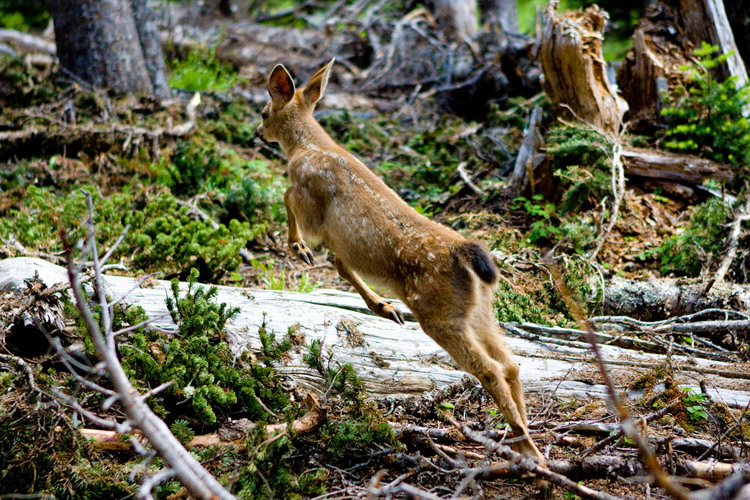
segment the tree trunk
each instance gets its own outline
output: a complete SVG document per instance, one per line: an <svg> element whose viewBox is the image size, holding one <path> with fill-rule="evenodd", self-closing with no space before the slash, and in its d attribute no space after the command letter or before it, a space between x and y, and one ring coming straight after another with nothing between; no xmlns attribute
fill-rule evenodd
<svg viewBox="0 0 750 500"><path fill-rule="evenodd" d="M153 94L159 97L167 97L169 93L165 68L152 8L149 0L77 0L51 0L51 11L53 16L58 57L63 68L91 85L108 88L117 93L136 93Z"/></svg>
<svg viewBox="0 0 750 500"><path fill-rule="evenodd" d="M479 4L483 22L488 22L491 24L498 24L504 32L509 33L516 34L520 32L517 8L517 0L480 0Z"/></svg>
<svg viewBox="0 0 750 500"><path fill-rule="evenodd" d="M162 100L170 97L170 89L155 16L153 2L149 0L130 0L145 64L153 87L154 95Z"/></svg>

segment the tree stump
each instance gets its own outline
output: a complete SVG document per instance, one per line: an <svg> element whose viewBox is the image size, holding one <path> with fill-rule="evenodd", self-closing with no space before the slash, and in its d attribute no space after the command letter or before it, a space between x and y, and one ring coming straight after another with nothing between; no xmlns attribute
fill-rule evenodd
<svg viewBox="0 0 750 500"><path fill-rule="evenodd" d="M542 65L544 76L542 87L561 116L585 122L605 133L615 134L620 130L623 116L628 109L626 101L618 96L615 87L610 84L607 75L607 67L602 55L602 35L608 15L595 4L584 11L570 11L561 14L557 13L558 1L550 1L545 14L545 24L541 34L539 59Z"/></svg>

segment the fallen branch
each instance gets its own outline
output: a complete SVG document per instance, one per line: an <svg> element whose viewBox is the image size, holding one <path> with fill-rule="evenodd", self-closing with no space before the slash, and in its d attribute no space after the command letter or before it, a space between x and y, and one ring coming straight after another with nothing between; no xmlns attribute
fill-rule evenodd
<svg viewBox="0 0 750 500"><path fill-rule="evenodd" d="M239 450L245 450L247 445L246 440L248 432L257 426L253 423L242 419L235 422L232 426L215 433L194 436L191 440L184 444L187 449L216 446L221 447L229 447ZM292 431L296 436L308 433L320 426L325 421L326 413L314 396L308 394L305 404L308 408L308 413L289 424L285 423L271 424L265 426L266 435L270 437L278 433L286 433L290 425ZM123 434L112 430L106 430L85 428L80 430L81 434L90 440L91 445L100 450L115 451L133 451L133 444L129 441L123 440ZM136 431L136 439L143 435Z"/></svg>
<svg viewBox="0 0 750 500"><path fill-rule="evenodd" d="M542 116L541 108L538 104L533 109L528 118L523 133L523 140L516 159L514 168L509 182L511 191L517 195L521 195L531 180L529 172L534 170L528 166L532 162L535 151L539 148L542 138L539 128L540 128Z"/></svg>
<svg viewBox="0 0 750 500"><path fill-rule="evenodd" d="M734 172L733 167L691 155L674 153L662 151L632 148L627 146L622 148L622 158L625 169L625 173L629 176L635 176L681 182L700 185L705 179L730 180L734 178Z"/></svg>
<svg viewBox="0 0 750 500"><path fill-rule="evenodd" d="M731 226L731 230L726 245L727 250L718 269L711 279L707 281L705 286L702 291L701 296L702 297L708 294L716 283L721 283L734 260L736 256L739 238L741 233L741 227L743 222L750 220L750 195L746 201L745 205L742 210L735 218Z"/></svg>
<svg viewBox="0 0 750 500"><path fill-rule="evenodd" d="M561 487L582 497L597 500L614 500L622 498L589 488L547 468L540 465L528 457L514 451L510 447L487 438L480 433L472 430L464 424L460 423L450 416L446 416L447 420L469 439L485 446L488 454L496 453L506 460L541 479L545 479L551 483Z"/></svg>
<svg viewBox="0 0 750 500"><path fill-rule="evenodd" d="M47 41L43 38L27 33L23 33L15 30L7 29L0 29L0 43L4 43L9 44L21 52L36 53L40 53L52 56L56 56L56 48L55 43Z"/></svg>
<svg viewBox="0 0 750 500"><path fill-rule="evenodd" d="M84 321L102 364L113 386L115 396L106 399L105 406L119 401L128 419L124 422L119 423L99 418L84 410L74 398L58 392L59 397L84 415L101 425L105 425L118 431L138 429L158 454L169 466L179 480L194 497L207 500L230 500L235 498L183 447L167 426L149 407L144 399L131 384L118 358L115 338L117 334L112 327L113 308L106 295L100 260L96 244L96 228L94 222L93 201L90 193L86 193L88 202L87 237L83 251L84 262L89 255L94 267L95 289L97 293L100 318L95 317L81 282L81 264L73 260L73 249L66 232L62 233L66 253L68 276L76 305ZM147 480L152 486L154 476ZM133 440L133 446L140 444Z"/></svg>

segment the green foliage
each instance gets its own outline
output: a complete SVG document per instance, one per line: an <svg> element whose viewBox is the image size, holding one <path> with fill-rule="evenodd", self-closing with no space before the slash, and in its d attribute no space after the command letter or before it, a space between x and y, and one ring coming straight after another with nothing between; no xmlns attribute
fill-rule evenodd
<svg viewBox="0 0 750 500"><path fill-rule="evenodd" d="M510 284L503 280L500 280L495 304L496 308L496 315L499 322L532 322L544 324L549 324L548 311L543 300L538 300L542 296L548 296L548 291L543 289L538 290L536 293L529 294L513 288Z"/></svg>
<svg viewBox="0 0 750 500"><path fill-rule="evenodd" d="M3 0L0 4L0 27L3 28L24 31L35 30L40 31L46 28L50 19L50 4L49 0Z"/></svg>
<svg viewBox="0 0 750 500"><path fill-rule="evenodd" d="M206 51L196 50L189 53L184 60L173 59L171 63L169 79L170 85L175 88L191 91L225 91L232 87L237 79L237 73L231 65L222 62L216 58L215 47Z"/></svg>
<svg viewBox="0 0 750 500"><path fill-rule="evenodd" d="M324 354L322 341L315 338L308 347L308 352L303 355L303 361L311 368L315 370L324 377L326 384L330 387L346 401L353 404L358 409L362 407L362 398L365 393L364 385L351 364L341 364L333 360L332 352L329 348L327 354Z"/></svg>
<svg viewBox="0 0 750 500"><path fill-rule="evenodd" d="M259 427L250 431L247 440L248 456L238 474L234 493L239 498L245 500L262 500L276 498L306 498L315 497L325 493L325 483L328 477L328 471L322 468L306 470L296 475L289 463L295 449L289 436L285 434L277 434L268 439L263 428Z"/></svg>
<svg viewBox="0 0 750 500"><path fill-rule="evenodd" d="M228 411L241 411L253 420L269 418L264 406L275 412L283 412L290 404L288 397L275 382L273 364L292 346L288 341L276 342L274 334L266 332L264 323L259 331L262 341L262 360L246 359L237 361L223 338L223 330L226 322L239 312L239 308L228 308L225 303L215 304L217 289L197 286L198 273L193 269L188 279L188 289L182 296L177 279L172 281L172 297L167 298L167 306L173 319L178 325L178 333L173 336L151 331L135 333L130 341L119 345L124 367L135 386L142 388L153 387L173 380L174 384L158 396L149 400L162 415L168 415L187 402L195 419L204 424L215 424L217 420L216 411L220 409Z"/></svg>
<svg viewBox="0 0 750 500"><path fill-rule="evenodd" d="M128 255L127 251L140 250L133 254L133 265L148 272L161 271L167 274L178 274L184 277L191 266L198 267L205 280L215 281L226 272L236 269L242 261L239 252L255 234L247 222L240 222L235 219L230 220L228 226L220 223L215 230L209 222L198 219L191 215L189 207L179 205L174 197L166 193L162 193L151 199L141 211L131 210L125 218L125 222L131 225L131 230L121 253Z"/></svg>
<svg viewBox="0 0 750 500"><path fill-rule="evenodd" d="M688 67L682 68L690 71L690 86L686 88L681 86L674 88L672 94L666 96L668 106L661 110L662 115L670 118L670 127L666 132L664 145L667 149L698 154L719 162L737 165L746 165L750 163L750 122L742 114L743 107L750 106L750 86L738 89L736 77L731 77L721 83L713 77L711 70L726 61L730 54L713 55L720 49L703 42L701 48L694 50L700 64L696 67Z"/></svg>
<svg viewBox="0 0 750 500"><path fill-rule="evenodd" d="M391 426L374 411L357 419L347 419L328 422L322 429L320 438L324 444L329 459L335 462L339 462L351 455L364 452L375 444L390 444L395 437Z"/></svg>
<svg viewBox="0 0 750 500"><path fill-rule="evenodd" d="M726 224L729 220L729 209L721 199L712 198L696 206L688 224L681 232L665 240L653 253L659 260L661 264L660 270L664 273L670 273L687 276L699 276L703 264L718 254L723 250L726 230Z"/></svg>
<svg viewBox="0 0 750 500"><path fill-rule="evenodd" d="M683 401L686 405L685 407L688 417L688 419L694 422L699 422L708 419L708 414L705 410L703 405L707 400L707 394L697 392L693 389L687 388L683 397Z"/></svg>
<svg viewBox="0 0 750 500"><path fill-rule="evenodd" d="M106 197L94 195L95 213L94 220L97 226L97 243L104 248L111 246L128 224L130 229L122 245L116 250L115 257L129 260L136 269L149 272L156 271L184 275L191 266L199 267L206 279L215 280L238 267L241 261L239 252L254 235L248 223L232 219L227 226L220 224L215 230L208 222L192 217L189 207L178 205L175 197L165 192L150 198L141 206L131 193L126 190ZM7 239L11 234L25 247L51 253L62 251L59 232L63 228L72 228L71 239L84 237L83 222L87 215L86 198L80 190L59 196L51 189L28 185L23 205L19 208L11 208L0 220L0 235ZM94 186L84 186L83 190L93 193L97 192ZM265 228L255 227L256 232Z"/></svg>
<svg viewBox="0 0 750 500"><path fill-rule="evenodd" d="M562 194L558 209L560 214L566 214L577 211L598 201L611 191L610 171L612 147L601 135L593 131L577 127L567 126L562 126L550 130L548 137L548 154L552 157L555 175L560 181L560 187Z"/></svg>
<svg viewBox="0 0 750 500"><path fill-rule="evenodd" d="M255 271L257 278L261 284L271 290L291 290L304 293L308 293L319 287L321 283L314 283L310 281L309 273L303 271L296 286L290 286L291 284L286 273L283 269L278 274L274 271L273 260L263 263L256 259L252 259L250 263Z"/></svg>
<svg viewBox="0 0 750 500"><path fill-rule="evenodd" d="M120 467L108 465L96 451L91 449L72 424L62 414L34 403L35 394L25 401L24 387L17 387L12 398L8 392L0 402L0 491L13 497L13 493L26 493L45 494L61 500L124 498L134 493L133 486L127 480L128 466ZM37 382L43 381L44 377L37 376Z"/></svg>
<svg viewBox="0 0 750 500"><path fill-rule="evenodd" d="M561 231L554 223L552 218L555 214L555 205L551 203L544 203L544 196L540 194L534 194L530 200L524 197L517 197L513 208L517 209L521 208L525 210L526 214L533 219L530 225L530 230L527 234L527 238L530 243L535 243L541 240L553 240L558 239L561 235Z"/></svg>
<svg viewBox="0 0 750 500"><path fill-rule="evenodd" d="M180 442L184 444L189 442L195 435L195 433L186 420L178 419L173 422L170 426L171 431Z"/></svg>

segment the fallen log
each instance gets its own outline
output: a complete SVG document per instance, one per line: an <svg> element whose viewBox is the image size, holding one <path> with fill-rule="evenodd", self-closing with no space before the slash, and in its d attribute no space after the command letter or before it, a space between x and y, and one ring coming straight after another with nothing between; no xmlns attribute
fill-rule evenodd
<svg viewBox="0 0 750 500"><path fill-rule="evenodd" d="M227 341L235 352L260 349L258 330L264 323L267 330L283 334L291 329L301 331L307 343L317 339L323 343L324 352L329 352L335 363L351 363L372 395L379 398L421 393L463 379L465 373L452 367L450 357L410 319L403 326L373 315L358 295L332 290L317 290L311 293L301 293L247 289L219 286L217 300L240 308L240 314L227 325ZM527 393L554 393L559 397L590 398L606 398L606 389L601 385L566 379L573 369L582 367L591 361L588 345L557 345L529 340L508 334L506 341L521 366L521 378ZM736 379L721 377L736 370L736 363L728 363L674 354L671 358L677 383L698 390L695 379L709 379L708 395L734 408L744 408L750 401L750 391L724 389L736 385ZM172 322L165 304L170 288L169 282L160 281L152 288L138 288L134 278L105 276L113 297L134 290L125 298L124 303L141 306L148 317L155 319L151 327L170 333L177 332L177 326ZM20 289L25 287L24 280L37 274L48 286L68 281L64 268L39 259L21 257L0 261L0 289ZM665 356L603 344L600 349L613 372L631 375L634 367L642 366L647 369L665 364ZM307 366L302 359L304 352L301 348L293 353L277 371L291 377L304 388L324 392L328 385L321 375ZM363 345L352 346L347 337L353 325L362 335ZM181 289L187 289L187 283L180 283ZM632 397L641 397L636 390Z"/></svg>
<svg viewBox="0 0 750 500"><path fill-rule="evenodd" d="M8 44L15 48L17 52L30 53L38 53L52 56L56 56L56 48L55 43L38 36L9 29L0 29L0 43Z"/></svg>
<svg viewBox="0 0 750 500"><path fill-rule="evenodd" d="M606 285L603 304L603 314L629 316L645 321L660 320L712 308L733 310L745 312L750 311L750 286L724 283L715 285L707 295L703 295L704 284L701 280L673 279L664 278L641 281L613 277Z"/></svg>
<svg viewBox="0 0 750 500"><path fill-rule="evenodd" d="M680 182L701 185L705 179L711 179L725 181L734 179L735 175L734 169L730 166L695 156L686 154L671 153L663 151L622 147L622 158L626 175Z"/></svg>

